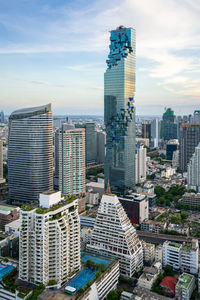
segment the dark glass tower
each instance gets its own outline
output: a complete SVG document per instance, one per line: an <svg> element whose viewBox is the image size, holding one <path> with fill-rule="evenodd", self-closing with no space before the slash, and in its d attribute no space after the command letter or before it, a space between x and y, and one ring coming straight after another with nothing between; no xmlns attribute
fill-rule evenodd
<svg viewBox="0 0 200 300"><path fill-rule="evenodd" d="M21 204L33 201L37 201L39 197L39 193L53 189L53 130L51 104L42 106L18 110L12 113L9 118L8 158L8 172L9 198L10 202L17 204Z"/></svg>
<svg viewBox="0 0 200 300"><path fill-rule="evenodd" d="M126 28L121 26L111 32L110 39L110 52L107 61L107 69L104 78L104 120L106 128L107 138L106 146L105 169L105 189L109 180L112 191L124 194L129 190L134 188L135 182L135 110L134 105L135 83L136 63L135 40L135 30L131 28Z"/></svg>

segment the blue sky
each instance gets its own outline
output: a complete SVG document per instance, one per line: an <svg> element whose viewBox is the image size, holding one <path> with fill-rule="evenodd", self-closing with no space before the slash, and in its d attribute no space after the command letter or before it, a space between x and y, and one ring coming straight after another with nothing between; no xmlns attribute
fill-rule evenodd
<svg viewBox="0 0 200 300"><path fill-rule="evenodd" d="M199 19L200 11L200 2L196 0L122 0L96 0L45 0L0 0L0 108L8 114L19 107L34 106L51 102L55 114L103 114L103 75L106 68L105 60L108 54L109 38L109 31L122 24L136 29L137 39L136 44L137 54L136 103L136 110L138 114L161 114L166 106L172 107L177 114L186 114L200 108L200 27Z"/></svg>

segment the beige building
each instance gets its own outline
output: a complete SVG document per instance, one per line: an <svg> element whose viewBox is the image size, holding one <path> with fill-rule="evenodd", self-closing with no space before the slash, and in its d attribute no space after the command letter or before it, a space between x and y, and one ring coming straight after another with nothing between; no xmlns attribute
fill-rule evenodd
<svg viewBox="0 0 200 300"><path fill-rule="evenodd" d="M158 274L158 270L156 268L152 267L145 267L141 276L139 277L138 282L138 287L144 288L150 290L151 290L152 286L154 282L157 278Z"/></svg>
<svg viewBox="0 0 200 300"><path fill-rule="evenodd" d="M143 249L143 256L144 262L150 265L152 264L155 258L155 245L150 243L146 243L145 241L142 241Z"/></svg>

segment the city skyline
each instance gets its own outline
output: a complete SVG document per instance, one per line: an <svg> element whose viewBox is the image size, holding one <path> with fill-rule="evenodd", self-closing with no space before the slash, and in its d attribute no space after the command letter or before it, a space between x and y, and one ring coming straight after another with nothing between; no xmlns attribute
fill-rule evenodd
<svg viewBox="0 0 200 300"><path fill-rule="evenodd" d="M0 77L1 95L0 100L2 108L7 115L17 108L35 106L51 102L56 114L98 114L103 115L103 74L106 69L105 59L108 53L109 36L108 31L121 25L136 28L137 50L136 113L141 114L162 114L165 106L172 107L176 115L189 113L198 108L198 99L200 95L199 63L198 52L200 48L198 16L200 5L193 1L184 0L168 1L165 5L158 0L146 1L127 0L122 2L113 0L108 4L105 0L91 2L85 1L59 1L59 5L49 0L48 5L41 1L13 1L0 1L1 10L0 19L1 44L0 51L0 58L1 68Z"/></svg>

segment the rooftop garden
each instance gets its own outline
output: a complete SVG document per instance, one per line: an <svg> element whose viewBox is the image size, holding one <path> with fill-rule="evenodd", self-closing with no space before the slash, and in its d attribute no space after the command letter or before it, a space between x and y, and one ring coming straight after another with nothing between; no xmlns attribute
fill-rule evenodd
<svg viewBox="0 0 200 300"><path fill-rule="evenodd" d="M56 205L49 208L38 207L36 210L36 213L41 214L47 213L51 211L54 211L66 204L72 203L76 198L77 200L77 196L73 196L70 195L66 196L62 196L65 198L62 200ZM22 210L26 211L30 211L36 208L34 203L32 203L28 204L30 203L23 205L21 207Z"/></svg>
<svg viewBox="0 0 200 300"><path fill-rule="evenodd" d="M193 277L193 276L189 274L184 273L180 275L177 285L180 286L185 287L183 288L188 289L192 281Z"/></svg>

